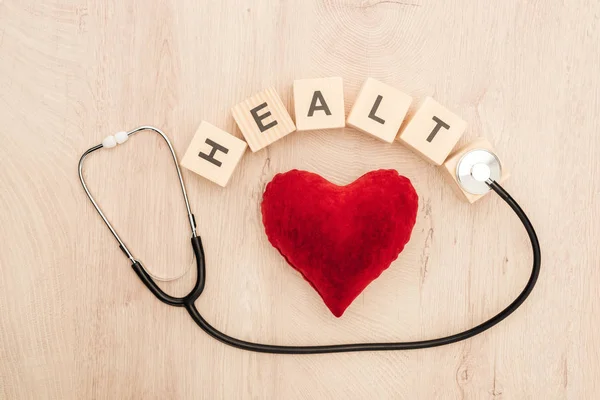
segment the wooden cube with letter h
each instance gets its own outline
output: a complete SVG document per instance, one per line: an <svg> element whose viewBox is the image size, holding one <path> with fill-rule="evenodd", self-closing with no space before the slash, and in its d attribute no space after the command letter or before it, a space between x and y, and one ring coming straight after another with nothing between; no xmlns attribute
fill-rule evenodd
<svg viewBox="0 0 600 400"><path fill-rule="evenodd" d="M408 123L399 137L402 142L434 165L442 165L466 129L466 122L430 97L427 97L423 103Z"/></svg>
<svg viewBox="0 0 600 400"><path fill-rule="evenodd" d="M202 176L223 187L225 187L244 153L247 146L245 142L205 121L202 121L189 146L181 162L182 166Z"/></svg>
<svg viewBox="0 0 600 400"><path fill-rule="evenodd" d="M295 126L281 99L274 88L269 88L257 94L232 107L232 112L234 119L252 151L255 152L269 145L296 130Z"/></svg>

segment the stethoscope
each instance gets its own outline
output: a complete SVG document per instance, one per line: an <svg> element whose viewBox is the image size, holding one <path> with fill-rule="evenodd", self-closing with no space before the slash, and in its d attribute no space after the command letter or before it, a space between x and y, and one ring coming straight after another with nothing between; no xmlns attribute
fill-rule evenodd
<svg viewBox="0 0 600 400"><path fill-rule="evenodd" d="M80 181L89 199L117 241L121 250L132 263L132 268L147 288L161 301L171 306L183 307L200 328L214 338L228 345L250 351L281 354L308 354L365 351L402 350L430 348L458 342L472 337L494 326L510 315L523 303L533 290L540 272L541 256L539 242L531 222L518 204L496 181L501 175L501 167L497 157L488 150L476 149L466 153L459 162L456 171L457 181L471 193L483 193L492 190L502 198L516 214L525 228L531 242L533 253L533 266L528 282L516 299L500 312L486 321L472 328L456 334L439 338L408 342L366 343L308 346L290 346L255 343L232 337L220 331L208 323L202 316L194 304L204 289L206 277L204 252L201 240L196 231L196 222L191 210L185 186L174 149L166 135L159 129L149 126L143 126L128 132L122 132L104 139L102 143L92 147L83 153L80 159L78 168ZM111 148L126 141L132 135L145 130L154 131L164 139L171 153L178 177L186 208L192 235L191 242L196 261L197 271L196 284L185 297L174 297L164 292L127 247L93 197L87 186L83 177L83 163L87 156L94 151Z"/></svg>

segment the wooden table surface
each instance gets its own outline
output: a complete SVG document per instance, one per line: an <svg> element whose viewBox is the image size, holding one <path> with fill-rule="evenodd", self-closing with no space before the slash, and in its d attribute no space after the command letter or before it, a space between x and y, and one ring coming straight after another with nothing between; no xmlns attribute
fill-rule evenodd
<svg viewBox="0 0 600 400"><path fill-rule="evenodd" d="M591 0L539 1L275 1L170 1L2 0L0 12L0 399L171 399L387 399L564 399L597 399L600 388L600 299L599 238L600 4ZM481 136L491 140L513 175L505 185L531 217L542 243L543 263L538 286L523 307L498 326L470 340L444 347L417 351L298 356L255 354L228 347L209 337L194 324L185 311L161 304L142 286L82 190L76 171L80 154L107 135L148 123L164 129L181 157L202 119L241 137L229 110L234 104L269 86L275 86L290 110L293 78L343 76L348 112L364 79L374 77L414 95L413 107L431 95L469 122L461 145ZM184 169L184 177L208 257L207 288L196 304L207 320L226 333L249 340L295 345L372 341L406 341L452 334L482 322L510 303L524 286L531 269L531 250L519 221L497 196L490 195L473 205L460 202L438 170L398 143L388 145L349 128L295 133L256 153L247 152L225 190ZM348 183L370 170L392 167L412 180L421 198L414 234L400 258L359 296L340 320L331 315L318 296L265 239L259 208L264 185L277 173L295 168L313 171L338 184ZM94 194L132 251L157 275L180 275L194 263L185 211L167 149L153 134L141 134L113 151L95 153L86 164L85 175ZM196 276L190 273L161 287L173 294L185 294Z"/></svg>

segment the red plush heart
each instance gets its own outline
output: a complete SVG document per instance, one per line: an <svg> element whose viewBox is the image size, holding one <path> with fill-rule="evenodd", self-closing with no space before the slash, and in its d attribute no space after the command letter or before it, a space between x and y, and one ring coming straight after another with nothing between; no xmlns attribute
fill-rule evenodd
<svg viewBox="0 0 600 400"><path fill-rule="evenodd" d="M352 183L345 186L338 186L313 173L293 170L286 173L276 175L266 188L261 207L266 234L272 245L277 248L291 266L300 272L315 289L335 316L339 318L356 297L396 259L409 239L416 220L418 197L409 179L400 175L394 170L380 170L367 173Z"/></svg>

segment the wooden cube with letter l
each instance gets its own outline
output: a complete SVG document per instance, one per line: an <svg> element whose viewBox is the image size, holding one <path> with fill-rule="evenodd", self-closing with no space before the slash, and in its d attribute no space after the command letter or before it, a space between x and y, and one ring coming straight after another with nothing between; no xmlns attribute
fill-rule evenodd
<svg viewBox="0 0 600 400"><path fill-rule="evenodd" d="M238 126L251 150L255 152L269 145L296 130L294 123L286 109L281 99L274 88L269 88L243 101L232 108L232 114Z"/></svg>
<svg viewBox="0 0 600 400"><path fill-rule="evenodd" d="M347 120L348 125L388 143L392 143L396 137L406 114L412 101L412 97L391 86L369 77L364 83L351 110Z"/></svg>
<svg viewBox="0 0 600 400"><path fill-rule="evenodd" d="M408 123L399 137L401 142L412 149L428 161L435 165L442 165L466 129L466 122L430 97L427 97L415 114Z"/></svg>
<svg viewBox="0 0 600 400"><path fill-rule="evenodd" d="M182 166L202 176L223 187L225 187L244 153L247 146L244 141L218 128L207 122L202 121L189 146L181 162Z"/></svg>

